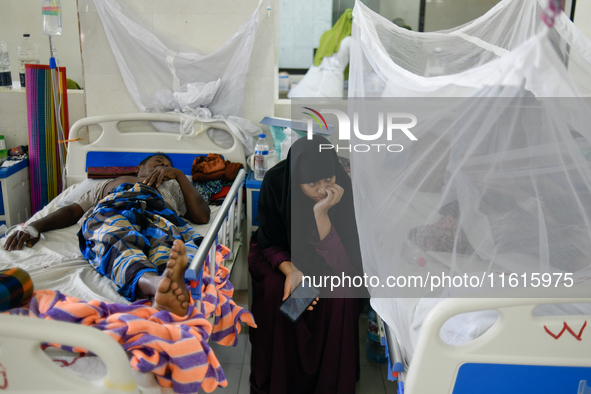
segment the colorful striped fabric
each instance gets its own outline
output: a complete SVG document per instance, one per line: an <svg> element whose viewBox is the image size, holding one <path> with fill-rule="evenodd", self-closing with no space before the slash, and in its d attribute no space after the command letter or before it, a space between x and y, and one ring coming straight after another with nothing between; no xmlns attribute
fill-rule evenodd
<svg viewBox="0 0 591 394"><path fill-rule="evenodd" d="M230 252L228 248L221 245L217 245L216 258L216 274L214 279L209 274L209 269L208 264L209 258L207 257L204 265L206 273L203 277L202 304L202 313L206 316L214 316L215 318L211 339L215 342L227 346L236 346L238 342L238 335L240 331L240 326L239 321L243 321L252 327L256 327L253 317L249 312L242 308L237 306L232 299L234 289L230 281L228 280L230 271L227 267L219 264L221 260L229 258Z"/></svg>
<svg viewBox="0 0 591 394"><path fill-rule="evenodd" d="M5 311L17 307L26 302L33 296L33 283L28 273L20 268L11 268L6 270L0 270L0 311Z"/></svg>
<svg viewBox="0 0 591 394"><path fill-rule="evenodd" d="M29 169L30 173L32 210L33 214L41 209L62 191L62 171L64 164L60 158L55 111L55 106L51 78L51 71L47 65L25 64L29 144ZM66 80L66 69L59 66L58 71L59 87L58 96L61 101L61 121L65 139L68 139L69 125ZM65 161L65 157L61 158Z"/></svg>
<svg viewBox="0 0 591 394"><path fill-rule="evenodd" d="M98 328L119 342L130 355L131 366L141 372L151 372L155 374L158 381L163 387L172 387L175 393L197 393L201 389L210 393L218 387L227 387L227 381L219 362L207 342L209 338L225 345L236 345L241 327L239 322L244 322L252 327L256 327L252 315L232 301L233 288L228 279L228 270L219 264L230 254L226 247L218 246L216 257L216 273L214 278L210 277L206 263L203 279L201 310L190 304L187 316L182 318L165 311L159 311L151 307L147 301L137 301L129 305L91 301L86 302L54 291L47 290L37 291L27 307L13 309L8 313L81 324ZM85 353L85 349L49 344L71 351ZM207 318L213 314L214 318L213 328Z"/></svg>
<svg viewBox="0 0 591 394"><path fill-rule="evenodd" d="M118 186L106 197L98 203L89 217L85 220L78 235L82 253L96 271L112 280L116 285L120 294L131 301L136 300L135 289L140 277L147 272L162 274L166 267L174 240L178 239L185 243L188 257L191 262L203 237L194 231L191 225L178 216L170 209L166 207L163 199L157 190L142 183L131 184L126 183Z"/></svg>

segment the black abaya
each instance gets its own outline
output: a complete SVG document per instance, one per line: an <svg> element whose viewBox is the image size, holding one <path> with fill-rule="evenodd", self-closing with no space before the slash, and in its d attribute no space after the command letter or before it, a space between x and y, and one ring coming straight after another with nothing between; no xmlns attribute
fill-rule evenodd
<svg viewBox="0 0 591 394"><path fill-rule="evenodd" d="M359 330L360 300L352 298L321 298L312 311L306 311L296 323L292 323L280 313L286 276L277 268L283 261L291 261L306 274L308 270L315 272L331 272L337 274L324 256L346 256L342 266L353 267L347 274L358 274L362 273L357 229L353 213L353 197L350 179L339 163L335 151L318 152L318 145L328 141L316 136L311 140L299 139L291 149L287 159L271 169L263 181L259 197L259 228L250 245L249 266L253 284L252 312L258 327L249 331L252 348L251 373L251 393L285 394L290 393L354 393L359 374ZM336 176L336 183L345 189L341 201L329 210L332 227L330 234L321 241L310 242L316 227L312 209L315 203L301 192L299 184Z"/></svg>

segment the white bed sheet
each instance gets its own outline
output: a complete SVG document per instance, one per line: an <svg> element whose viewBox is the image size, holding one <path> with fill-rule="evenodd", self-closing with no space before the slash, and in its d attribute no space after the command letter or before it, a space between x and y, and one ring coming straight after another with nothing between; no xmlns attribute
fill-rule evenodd
<svg viewBox="0 0 591 394"><path fill-rule="evenodd" d="M444 299L441 298L371 298L371 304L373 308L383 319L394 334L398 343L403 361L408 365L412 358L424 320L431 309ZM486 310L457 315L446 322L440 332L441 339L446 343L452 345L459 345L470 341L480 336L494 324L498 317L498 312L494 310ZM400 221L403 233L407 235L409 230L418 226L424 225L429 219L426 213L433 212L439 203L441 196L437 193L425 193L401 186L398 193L393 199L392 205L405 206L411 202ZM555 304L536 308L535 314L546 315L558 315L591 314L591 304ZM473 273L477 275L487 271L487 262L482 260L476 261L457 254L456 263L462 270L469 265ZM431 252L426 253L427 263L439 267L451 267L451 253ZM529 256L521 254L501 256L502 259L522 262L522 267L526 272L529 266L537 267L537 262L532 260ZM579 272L577 276L591 276L591 269L584 272Z"/></svg>
<svg viewBox="0 0 591 394"><path fill-rule="evenodd" d="M25 247L21 250L8 252L4 248L6 237L0 239L0 269L15 267L21 268L28 272L33 281L35 290L58 290L63 294L87 301L92 300L129 304L130 302L118 294L112 281L97 273L82 256L79 247L77 234L79 230L78 224L66 228L43 233L40 240L31 248ZM68 364L67 370L78 376L91 380L103 379L107 372L105 364L97 357L86 357L80 358L76 355L68 356L62 351L49 350L48 353L53 360L63 360ZM149 394L156 393L173 393L172 389L161 387L157 382L154 375L150 373L142 373L132 370L141 393ZM60 207L60 202L68 201L80 184L75 184L68 188L26 222L29 223L47 215ZM211 205L210 223L203 225L192 225L199 234L205 235L220 207Z"/></svg>
<svg viewBox="0 0 591 394"><path fill-rule="evenodd" d="M130 303L117 293L115 286L110 280L96 272L82 256L79 247L77 234L79 230L78 224L66 228L43 233L40 240L31 249L25 246L22 250L8 252L4 249L5 237L0 240L0 269L18 267L27 271L32 278L36 290L58 290L64 294L84 300L96 300L123 303ZM67 189L31 218L26 223L34 221L55 211L62 199L67 199L79 184L76 184ZM210 223L203 225L193 225L197 232L203 235L207 232L211 222L219 209L219 206L211 206Z"/></svg>
<svg viewBox="0 0 591 394"><path fill-rule="evenodd" d="M441 299L437 298L373 298L371 302L372 306L394 333L400 347L402 357L409 363L412 357L423 321L427 314ZM433 212L439 203L441 196L437 193L416 192L416 190L400 185L398 194L393 197L392 206L408 206L399 222L402 240L406 240L406 235L413 228L423 225L429 220L428 213ZM480 335L492 325L496 319L496 312L492 311L488 313L477 313L460 323L461 317L457 317L458 325L451 321L443 327L442 338L445 342L452 344L458 344L466 342ZM426 256L429 266L436 265L438 270L451 267L451 257L450 253L427 252ZM456 265L471 264L476 267L485 270L486 262L463 261L461 255L457 255ZM401 255L397 263L404 264L412 264L412 262L404 262ZM396 319L390 319L393 315Z"/></svg>

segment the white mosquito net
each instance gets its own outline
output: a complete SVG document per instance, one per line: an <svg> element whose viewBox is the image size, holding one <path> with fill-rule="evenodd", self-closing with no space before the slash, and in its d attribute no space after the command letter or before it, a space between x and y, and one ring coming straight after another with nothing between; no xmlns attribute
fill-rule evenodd
<svg viewBox="0 0 591 394"><path fill-rule="evenodd" d="M165 34L146 27L119 1L111 0L94 0L104 27L105 32L127 88L141 112L174 112L182 114L181 134L186 134L192 130L192 125L195 120L206 122L223 120L243 143L247 154L252 153L254 146L254 136L258 135L260 129L249 121L240 117L242 111L247 74L258 26L258 15L260 3L250 16L226 42L212 53L206 54ZM178 127L171 129L167 123L154 124L160 131L179 132Z"/></svg>
<svg viewBox="0 0 591 394"><path fill-rule="evenodd" d="M372 306L395 332L406 359L411 358L414 340L427 310L441 298L484 290L523 287L558 287L590 280L591 274L591 112L584 96L591 91L591 42L561 13L552 29L545 26L540 18L541 8L535 0L504 0L482 17L458 28L432 33L416 33L397 27L358 2L354 8L349 89L349 112L371 114L371 107L392 108L391 112L415 114L418 123L410 130L417 140L413 141L404 133L394 133L371 142L404 147L400 152L351 150L351 161L356 213L365 273L380 278L379 286L371 288ZM465 340L478 335L495 321L487 315L482 327L459 319L455 328L441 331L448 338L460 335ZM370 135L381 125L365 119L363 134ZM351 146L369 143L351 132Z"/></svg>
<svg viewBox="0 0 591 394"><path fill-rule="evenodd" d="M481 17L473 21L449 30L425 33L414 32L399 27L371 10L359 1L354 10L352 35L356 38L351 50L351 67L356 69L355 75L351 74L349 85L349 97L459 96L467 96L482 85L496 85L499 75L489 67L480 67L513 51L532 37L545 26L540 17L543 9L536 0L503 0ZM591 51L587 37L563 14L557 16L554 26L548 33L548 38L562 61L567 66L570 79L582 94L591 93L591 81L588 77L591 70Z"/></svg>

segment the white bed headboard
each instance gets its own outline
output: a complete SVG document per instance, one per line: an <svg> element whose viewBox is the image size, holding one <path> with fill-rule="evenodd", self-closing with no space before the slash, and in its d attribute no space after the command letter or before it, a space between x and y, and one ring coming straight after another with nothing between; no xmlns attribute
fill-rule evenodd
<svg viewBox="0 0 591 394"><path fill-rule="evenodd" d="M214 153L223 155L225 159L234 162L239 162L246 166L246 160L242 144L224 122L213 122L209 123L199 122L194 123L192 133L183 137L178 142L179 134L150 131L130 132L122 132L119 127L120 122L144 121L157 122L180 122L180 115L176 114L144 113L129 113L125 114L106 115L84 118L77 121L70 129L69 140L75 140L80 138L80 130L85 127L96 125L102 127L102 132L96 140L89 144L85 141L73 141L68 143L68 157L66 165L66 186L68 187L87 178L86 170L87 156L89 152L153 153L158 152L192 155ZM225 149L214 143L206 131L211 128L227 130L235 142L231 148Z"/></svg>

